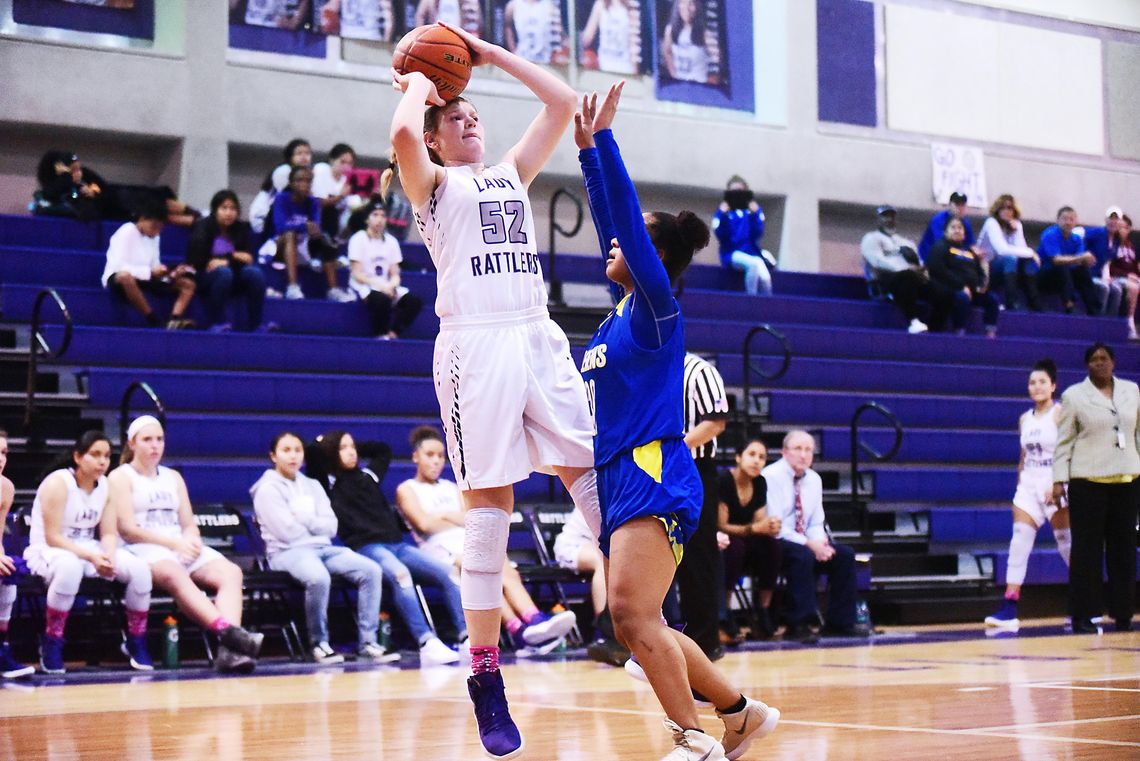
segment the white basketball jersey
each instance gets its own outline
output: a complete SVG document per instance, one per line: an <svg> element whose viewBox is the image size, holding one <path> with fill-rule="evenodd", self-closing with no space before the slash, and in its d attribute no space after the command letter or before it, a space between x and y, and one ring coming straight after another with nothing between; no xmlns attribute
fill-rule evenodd
<svg viewBox="0 0 1140 761"><path fill-rule="evenodd" d="M672 54L675 70L679 79L697 82L707 82L708 78L709 58L706 48L702 45L692 44L691 29L686 28L681 31L672 47Z"/></svg>
<svg viewBox="0 0 1140 761"><path fill-rule="evenodd" d="M156 476L152 478L142 475L133 467L128 465L125 470L130 476L132 484L132 505L136 522L140 528L158 532L175 537L182 533L178 515L180 498L177 477L170 469L160 465Z"/></svg>
<svg viewBox="0 0 1140 761"><path fill-rule="evenodd" d="M615 0L604 8L599 21L599 37L597 50L599 69L608 72L623 74L635 74L631 51L630 26L630 12L620 0Z"/></svg>
<svg viewBox="0 0 1140 761"><path fill-rule="evenodd" d="M245 19L246 24L270 27L276 27L279 18L288 11L291 4L295 6L295 2L291 3L287 0L247 0Z"/></svg>
<svg viewBox="0 0 1140 761"><path fill-rule="evenodd" d="M515 0L513 8L513 20L517 43L516 54L530 61L545 64L550 62L552 55L553 7L549 0L538 0L534 3L527 0Z"/></svg>
<svg viewBox="0 0 1140 761"><path fill-rule="evenodd" d="M462 15L459 0L439 0L437 7L437 16L439 20L456 27L462 27Z"/></svg>
<svg viewBox="0 0 1140 761"><path fill-rule="evenodd" d="M108 486L106 477L101 475L90 495L77 485L73 470L61 469L54 472L47 477L51 478L61 473L67 485L67 493L62 524L63 536L73 541L94 539L108 499ZM40 495L38 491L33 503L29 539L30 544L46 545L43 512Z"/></svg>
<svg viewBox="0 0 1140 761"><path fill-rule="evenodd" d="M439 317L490 315L526 310L547 305L547 295L537 251L532 210L526 190L514 165L503 163L485 169L477 175L470 166L447 167L445 179L426 202L415 211L416 222L437 269L436 313Z"/></svg>
<svg viewBox="0 0 1140 761"><path fill-rule="evenodd" d="M412 487L421 508L426 514L433 516L462 511L462 504L458 488L454 482L445 479L441 479L434 483L427 483L413 478L404 482ZM417 539L421 544L426 538L413 531Z"/></svg>
<svg viewBox="0 0 1140 761"><path fill-rule="evenodd" d="M1023 470L1047 470L1051 472L1058 431L1054 416L1056 408L1050 408L1045 414L1037 416L1032 409L1023 419L1020 435L1020 444L1025 453L1023 463Z"/></svg>
<svg viewBox="0 0 1140 761"><path fill-rule="evenodd" d="M341 0L341 36L348 38L374 40L382 40L382 19L381 0Z"/></svg>

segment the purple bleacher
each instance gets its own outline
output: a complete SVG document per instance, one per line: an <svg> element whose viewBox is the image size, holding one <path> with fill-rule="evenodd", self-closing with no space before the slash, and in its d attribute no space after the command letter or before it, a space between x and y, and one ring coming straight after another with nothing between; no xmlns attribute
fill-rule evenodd
<svg viewBox="0 0 1140 761"><path fill-rule="evenodd" d="M932 542L948 544L965 543L975 543L979 544L1008 542L1011 534L1012 516L1009 504L994 503L982 506L958 505L939 505L931 508L929 514L930 538ZM1037 543L1052 543L1052 529L1043 525L1037 535ZM1015 474L1011 479L1010 497L1015 479Z"/></svg>
<svg viewBox="0 0 1140 761"><path fill-rule="evenodd" d="M992 420L990 430L968 430L906 427L897 460L901 462L942 463L970 463L1011 461L1011 483L1016 478L1015 469L1019 446L1019 433L1005 420ZM850 429L836 426L822 429L821 450L830 462L847 462L850 457ZM860 439L880 451L887 451L894 443L894 430L881 428L860 428ZM879 420L869 415L865 422L880 424Z"/></svg>
<svg viewBox="0 0 1140 761"><path fill-rule="evenodd" d="M0 246L27 246L49 248L80 249L98 249L102 243L99 223L86 223L64 218L27 216L0 215Z"/></svg>

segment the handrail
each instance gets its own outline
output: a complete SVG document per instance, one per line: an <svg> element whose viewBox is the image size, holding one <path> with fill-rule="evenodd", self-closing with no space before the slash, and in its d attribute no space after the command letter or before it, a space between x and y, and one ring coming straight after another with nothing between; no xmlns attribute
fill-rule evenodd
<svg viewBox="0 0 1140 761"><path fill-rule="evenodd" d="M892 459L900 450L903 438L903 429L899 420L888 408L876 402L867 402L857 407L850 424L851 504L854 509L859 506L859 454L860 450L866 453L873 462L881 462ZM869 410L874 411L887 420L895 430L895 440L890 450L884 453L878 451L868 444L858 439L859 421L864 412ZM861 532L864 538L868 538L870 534L869 510L863 510L861 517Z"/></svg>
<svg viewBox="0 0 1140 761"><path fill-rule="evenodd" d="M34 302L31 326L24 423L25 435L30 445L37 448L44 438L40 436L35 401L37 390L39 355L43 354L45 359L56 359L62 356L69 348L73 332L73 319L65 303L55 290L45 288L38 293ZM46 338L40 331L42 324L42 306L49 297L53 300L63 317L64 323L64 332L60 347L53 352Z"/></svg>
<svg viewBox="0 0 1140 761"><path fill-rule="evenodd" d="M745 430L751 432L751 398L752 386L751 379L753 369L760 378L768 381L774 381L784 376L790 366L792 355L789 343L785 336L768 324L760 324L749 330L744 340L743 349L743 407ZM766 333L778 341L783 355L781 365L775 372L767 373L761 368L752 366L752 354L751 347L752 339L759 333Z"/></svg>
<svg viewBox="0 0 1140 761"><path fill-rule="evenodd" d="M549 262L547 275L550 283L550 303L557 305L564 304L562 293L562 283L556 276L556 232L568 238L577 235L582 226L584 215L583 204L576 194L563 187L556 190L552 195L549 210ZM563 197L569 198L574 204L576 211L576 219L571 230L564 229L557 220L556 215L558 200Z"/></svg>
<svg viewBox="0 0 1140 761"><path fill-rule="evenodd" d="M157 394L149 384L144 381L134 381L126 387L121 399L119 420L120 430L120 451L125 451L127 444L127 432L131 398L136 390L141 390L150 400L157 414L157 418L164 429L166 425L165 408Z"/></svg>

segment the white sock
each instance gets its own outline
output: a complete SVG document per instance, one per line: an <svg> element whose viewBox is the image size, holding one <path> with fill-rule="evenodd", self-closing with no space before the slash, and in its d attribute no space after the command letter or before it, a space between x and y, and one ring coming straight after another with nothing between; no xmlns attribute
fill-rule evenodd
<svg viewBox="0 0 1140 761"><path fill-rule="evenodd" d="M1070 565L1071 541L1071 531L1069 528L1059 529L1054 528L1054 535L1058 551L1067 566Z"/></svg>
<svg viewBox="0 0 1140 761"><path fill-rule="evenodd" d="M1034 545L1037 531L1031 526L1021 522L1014 522L1007 567L1006 583L1019 586L1023 584L1025 579L1029 555Z"/></svg>

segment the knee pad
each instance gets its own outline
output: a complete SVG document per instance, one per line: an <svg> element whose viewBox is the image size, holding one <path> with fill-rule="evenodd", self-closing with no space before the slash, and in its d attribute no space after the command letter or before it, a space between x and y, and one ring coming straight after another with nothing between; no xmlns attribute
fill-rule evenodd
<svg viewBox="0 0 1140 761"><path fill-rule="evenodd" d="M582 514L587 524L596 539L600 536L602 525L598 492L596 471L591 468L574 481L569 490L572 499L576 507Z"/></svg>
<svg viewBox="0 0 1140 761"><path fill-rule="evenodd" d="M1007 566L1006 580L1007 584L1020 585L1024 583L1027 569L1029 555L1034 545L1037 532L1034 527L1018 521L1013 523L1013 529Z"/></svg>
<svg viewBox="0 0 1140 761"><path fill-rule="evenodd" d="M465 529L461 576L461 595L464 608L472 610L498 610L502 604L502 575L506 554L510 521L510 516L506 511L495 508L475 508L468 511L465 521Z"/></svg>

